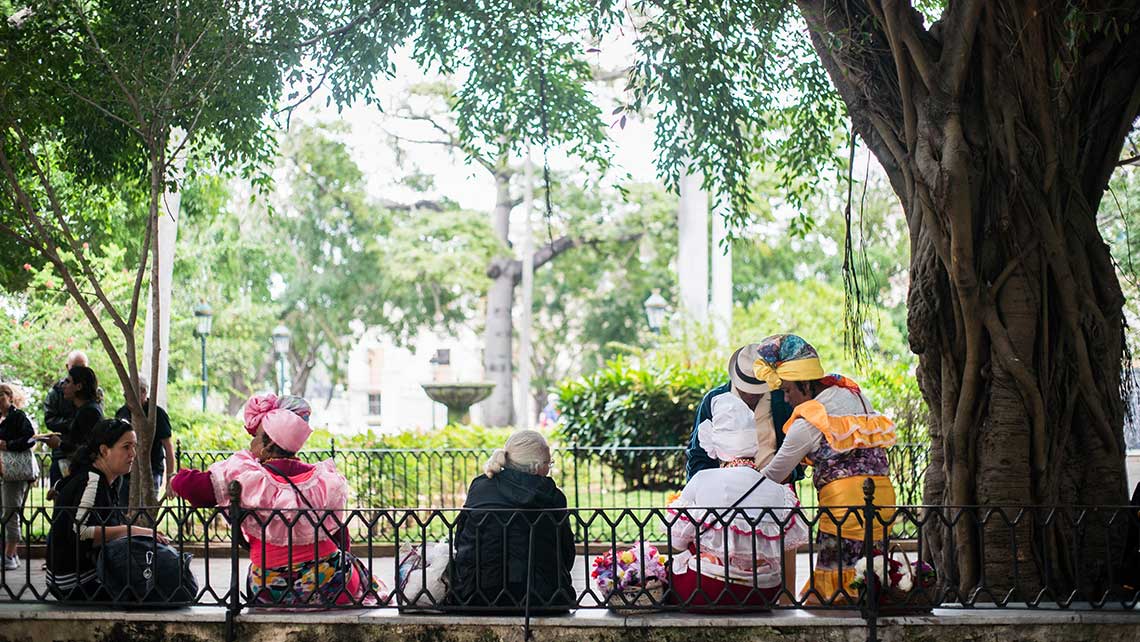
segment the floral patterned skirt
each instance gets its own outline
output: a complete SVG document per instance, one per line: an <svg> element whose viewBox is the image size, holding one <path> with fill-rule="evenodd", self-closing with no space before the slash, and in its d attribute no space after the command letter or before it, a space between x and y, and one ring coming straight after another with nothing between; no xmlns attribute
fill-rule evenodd
<svg viewBox="0 0 1140 642"><path fill-rule="evenodd" d="M831 534L819 532L816 537L815 555L814 564L810 578L801 591L801 598L805 601L827 604L833 603L842 604L856 601L859 592L849 586L856 574L855 566L858 561L865 558L865 549L863 540L845 539ZM876 542L875 547L885 551L884 542Z"/></svg>
<svg viewBox="0 0 1140 642"><path fill-rule="evenodd" d="M251 604L269 606L327 606L353 604L372 606L386 599L386 592L382 583L370 573L363 563L349 552L338 551L327 557L287 566L264 568L251 563L247 579L247 588Z"/></svg>

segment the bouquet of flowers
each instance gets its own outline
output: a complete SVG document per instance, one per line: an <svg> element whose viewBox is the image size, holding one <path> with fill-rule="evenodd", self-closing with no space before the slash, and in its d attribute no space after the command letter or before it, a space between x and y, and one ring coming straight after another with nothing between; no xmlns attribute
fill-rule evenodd
<svg viewBox="0 0 1140 642"><path fill-rule="evenodd" d="M629 549L616 551L611 550L595 557L593 561L591 575L594 579L598 588L608 602L616 596L621 603L616 606L636 606L657 605L661 603L665 586L667 585L666 556L661 554L655 546L643 542L639 542Z"/></svg>
<svg viewBox="0 0 1140 642"><path fill-rule="evenodd" d="M899 607L909 607L915 610L927 610L933 606L934 589L937 579L937 573L932 566L920 560L911 563L905 551L902 551L903 561L898 560L892 555L884 555L879 549L873 550L871 574L868 573L866 558L860 558L855 565L855 576L849 586L853 589L860 590L868 586L868 576L879 589L879 604ZM910 595L916 589L920 589L916 595Z"/></svg>

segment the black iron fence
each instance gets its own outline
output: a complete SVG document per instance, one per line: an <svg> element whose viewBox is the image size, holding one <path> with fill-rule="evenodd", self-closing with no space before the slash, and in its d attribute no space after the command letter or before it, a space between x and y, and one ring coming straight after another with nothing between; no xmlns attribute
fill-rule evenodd
<svg viewBox="0 0 1140 642"><path fill-rule="evenodd" d="M193 550L198 560L185 568L197 578L195 595L172 600L160 591L146 596L153 603L189 603L225 607L230 616L254 608L395 608L449 613L548 614L575 610L755 612L805 608L859 612L873 637L881 616L929 612L932 608L1067 609L1076 607L1134 609L1140 599L1140 568L1135 559L1140 521L1135 507L984 507L876 506L873 484L864 488L864 504L846 507L585 508L561 510L487 510L378 508L332 511L249 509L235 501L223 508L163 507L114 521L164 533L178 554ZM37 562L25 562L18 570L0 570L0 601L39 603L70 599L92 604L121 606L140 597L120 591L86 592L52 586ZM799 556L783 554L796 521L813 533ZM74 564L82 551L48 550L53 566ZM49 508L33 507L20 526L27 536L35 519L52 520ZM695 526L688 540L677 533L683 521ZM230 524L239 524L247 537L232 537ZM144 542L157 556L159 544L149 539ZM240 489L231 486L230 498L240 497Z"/></svg>
<svg viewBox="0 0 1140 642"><path fill-rule="evenodd" d="M469 484L482 470L494 449L486 448L443 449L341 449L331 440L328 448L303 450L299 457L310 463L332 458L352 488L352 504L361 507L406 508L460 508L463 504ZM571 508L611 508L650 509L666 507L670 496L684 485L685 447L664 446L628 447L582 447L571 444L552 448L553 464L551 476L564 492ZM890 474L900 504L915 505L922 504L922 484L930 455L927 444L907 443L888 448ZM45 543L49 523L36 508L51 507L47 499L49 454L41 451L38 455L44 473L31 489L26 502L32 543ZM176 446L177 467L201 470L234 454L229 451L184 450ZM193 519L194 527L182 529L186 542L219 541L228 534L215 517L208 525L200 516ZM636 474L638 464L654 470L666 467L678 471L672 487ZM817 505L809 468L808 477L797 484L797 493L804 507ZM188 507L180 502L164 513L168 528L189 518ZM632 522L623 522L616 527L618 539L631 540L638 534ZM378 541L392 544L390 529L376 528L373 537Z"/></svg>

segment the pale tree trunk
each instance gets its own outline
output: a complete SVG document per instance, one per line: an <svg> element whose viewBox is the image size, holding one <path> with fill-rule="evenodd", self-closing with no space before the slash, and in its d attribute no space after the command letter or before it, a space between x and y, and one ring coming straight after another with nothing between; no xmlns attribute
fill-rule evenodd
<svg viewBox="0 0 1140 642"><path fill-rule="evenodd" d="M1125 138L1140 109L1140 14L1134 3L1100 3L1101 28L1090 20L1077 35L1064 6L1017 0L950 3L938 29L927 31L907 2L798 0L816 49L849 110L856 131L880 160L903 204L912 235L911 287L908 305L911 348L920 356L918 381L931 410L931 465L926 477L925 502L942 506L1121 505L1127 501L1123 460L1121 370L1124 348L1122 297L1110 254L1096 226L1096 212ZM1082 589L1087 600L1106 588L1119 545L1120 528L1092 517L1077 529L1063 510L1048 523L1014 511L964 511L953 525L933 519L924 526L930 555L960 599L1033 598L1041 588ZM1122 40L1103 30L1113 21ZM973 594L980 585L994 592Z"/></svg>
<svg viewBox="0 0 1140 642"><path fill-rule="evenodd" d="M137 437L135 458L130 477L129 502L132 508L157 506L157 499L153 487L150 454L154 439L157 416L156 406L158 401L155 394L161 374L160 365L165 363L162 353L163 347L163 327L161 322L164 312L161 260L164 250L160 222L162 198L166 188L166 136L151 139L149 211L150 224L155 231L151 253L148 315L156 322L148 323L146 330L150 333L149 342L152 347L146 367L149 371L147 375L151 388L145 414L138 396L139 376L133 376L129 382L124 382L124 395L131 413L131 422Z"/></svg>
<svg viewBox="0 0 1140 642"><path fill-rule="evenodd" d="M495 385L489 398L482 403L484 422L492 426L504 426L513 424L513 368L512 337L513 333L512 312L516 273L514 268L516 261L511 255L494 258L488 269L488 276L493 280L487 295L484 353L484 370L486 379ZM513 208L510 186L511 173L505 159L501 159L494 173L496 188L496 202L492 217L492 226L497 238L503 242L504 247L509 247L509 233L510 215Z"/></svg>
<svg viewBox="0 0 1140 642"><path fill-rule="evenodd" d="M678 207L678 240L677 269L681 309L689 319L701 322L707 321L709 309L709 248L708 219L708 193L701 187L703 178L700 173L686 172L680 177Z"/></svg>
<svg viewBox="0 0 1140 642"><path fill-rule="evenodd" d="M154 406L167 406L167 382L170 336L170 315L172 304L172 282L178 222L180 211L181 192L169 189L166 182L180 183L185 165L185 154L178 154L161 170L163 190L154 221L157 230L153 252L153 265L147 319L145 328L142 364L151 376L148 394L149 415L155 416ZM153 492L150 467L150 445L144 450L140 444L131 477L130 500L132 506L155 505L157 500ZM179 150L185 145L185 131L177 130L172 133L167 149L171 151ZM150 440L152 445L156 419L150 422ZM172 476L175 471L166 471ZM142 466L147 467L144 474Z"/></svg>

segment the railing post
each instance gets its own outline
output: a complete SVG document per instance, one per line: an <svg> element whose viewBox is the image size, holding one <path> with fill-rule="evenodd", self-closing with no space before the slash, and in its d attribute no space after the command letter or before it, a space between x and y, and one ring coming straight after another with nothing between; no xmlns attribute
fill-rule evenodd
<svg viewBox="0 0 1140 642"><path fill-rule="evenodd" d="M235 480L231 482L228 489L230 502L229 511L231 534L230 557L230 585L229 602L226 614L226 642L236 642L237 638L236 623L236 617L241 611L239 567L240 542L243 511L241 505L241 483Z"/></svg>
<svg viewBox="0 0 1140 642"><path fill-rule="evenodd" d="M335 438L330 436L330 459L335 462L336 451L335 446Z"/></svg>
<svg viewBox="0 0 1140 642"><path fill-rule="evenodd" d="M874 479L868 478L863 482L864 502L863 510L864 533L863 549L867 565L864 575L864 591L862 609L862 615L868 626L868 642L877 642L877 620L880 592L883 588L879 583L884 581L874 567L875 547L875 519L876 513L874 504L875 488ZM889 563L885 549L882 553L884 560L884 572L889 582Z"/></svg>
<svg viewBox="0 0 1140 642"><path fill-rule="evenodd" d="M571 451L574 467L573 479L574 481L574 495L575 507L580 507L579 486L579 481L578 468L579 464L578 455L578 446L575 440L571 445Z"/></svg>
<svg viewBox="0 0 1140 642"><path fill-rule="evenodd" d="M177 471L182 469L182 457L183 455L180 442L180 439L175 439L175 470L170 473L172 474Z"/></svg>

